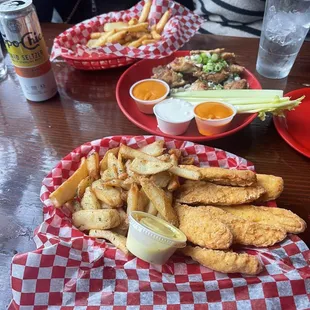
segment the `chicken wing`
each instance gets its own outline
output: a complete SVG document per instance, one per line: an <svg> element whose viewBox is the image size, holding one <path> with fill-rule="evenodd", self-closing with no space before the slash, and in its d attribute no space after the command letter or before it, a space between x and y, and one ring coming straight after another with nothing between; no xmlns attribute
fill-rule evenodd
<svg viewBox="0 0 310 310"><path fill-rule="evenodd" d="M207 213L202 211L198 208L191 207L184 205L176 204L175 207L178 215L180 226L179 224L179 229L186 235L188 240L193 243L197 245L211 249L228 249L232 242L233 238L232 234L227 226L221 222L216 220L212 220Z"/></svg>
<svg viewBox="0 0 310 310"><path fill-rule="evenodd" d="M255 275L261 272L263 268L260 262L256 256L250 255L246 253L239 254L239 253L205 249L197 247L188 246L180 250L184 255L189 256L194 260L198 262L202 265L213 270L224 273L242 273L251 275Z"/></svg>
<svg viewBox="0 0 310 310"><path fill-rule="evenodd" d="M177 193L176 198L177 202L194 205L203 205L201 204L210 205L220 205L220 206L245 204L257 200L265 191L263 187L257 185L253 186L243 187L234 187L217 185L209 182L202 181L196 182L186 181L180 188Z"/></svg>
<svg viewBox="0 0 310 310"><path fill-rule="evenodd" d="M264 188L266 192L259 199L259 201L268 201L273 200L279 197L282 192L284 188L284 182L282 178L277 176L262 174L257 174L257 184L263 187L265 187Z"/></svg>
<svg viewBox="0 0 310 310"><path fill-rule="evenodd" d="M226 52L222 52L221 54L221 58L228 62L229 63L234 63L235 61L235 57L236 57L234 53Z"/></svg>
<svg viewBox="0 0 310 310"><path fill-rule="evenodd" d="M306 228L306 224L304 220L292 212L285 209L268 207L248 205L242 205L238 206L226 207L221 207L221 209L246 220L257 223L266 224L279 227L284 230L288 233L295 233L295 234L303 232Z"/></svg>
<svg viewBox="0 0 310 310"><path fill-rule="evenodd" d="M208 53L212 54L214 53L219 54L225 51L225 48L215 48L217 49L209 50L193 50L189 53L192 55L204 53Z"/></svg>
<svg viewBox="0 0 310 310"><path fill-rule="evenodd" d="M224 70L221 71L217 73L206 73L202 71L197 71L193 73L193 76L200 78L202 80L215 83L220 83L224 81L229 77L230 73Z"/></svg>
<svg viewBox="0 0 310 310"><path fill-rule="evenodd" d="M207 90L208 88L208 84L203 81L202 81L198 79L193 83L192 83L190 87L189 86L189 90L196 91L203 90Z"/></svg>
<svg viewBox="0 0 310 310"><path fill-rule="evenodd" d="M157 79L163 80L164 81L171 87L179 87L185 85L186 82L185 81L183 78L182 74L176 72L171 69L167 68L167 66L160 66L153 68L153 74L152 78Z"/></svg>
<svg viewBox="0 0 310 310"><path fill-rule="evenodd" d="M177 72L186 73L192 73L199 70L199 69L195 64L194 62L189 59L188 59L185 57L176 57L168 66L173 70Z"/></svg>
<svg viewBox="0 0 310 310"><path fill-rule="evenodd" d="M241 79L241 80L229 82L224 84L224 89L246 89L248 88L248 84L246 80L245 79Z"/></svg>
<svg viewBox="0 0 310 310"><path fill-rule="evenodd" d="M241 74L244 71L244 67L236 64L231 64L229 67L230 72L233 73Z"/></svg>
<svg viewBox="0 0 310 310"><path fill-rule="evenodd" d="M202 180L208 181L214 183L221 185L242 186L249 186L253 185L256 181L256 174L249 170L243 170L227 169L215 167L198 167L191 165L187 165L183 167L185 168L201 172Z"/></svg>
<svg viewBox="0 0 310 310"><path fill-rule="evenodd" d="M219 221L228 226L233 236L233 243L237 244L248 245L252 245L258 247L264 247L271 246L278 242L282 241L286 236L286 231L279 227L263 224L259 223L251 222L240 217L234 215L219 208L210 206L201 206L199 207L193 207L194 209L198 209L197 214L199 211L201 216L206 213L205 223L209 217L211 221L205 224L207 225L211 224L215 220Z"/></svg>

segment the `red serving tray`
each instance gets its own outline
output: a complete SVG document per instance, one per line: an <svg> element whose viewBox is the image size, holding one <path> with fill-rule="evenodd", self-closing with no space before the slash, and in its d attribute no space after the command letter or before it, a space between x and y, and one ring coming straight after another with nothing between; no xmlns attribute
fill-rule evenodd
<svg viewBox="0 0 310 310"><path fill-rule="evenodd" d="M304 88L296 90L290 92L285 95L289 97L293 100L305 95L305 98L299 106L294 110L286 112L286 117L280 117L274 116L273 120L276 128L281 137L293 148L305 156L310 158L310 88Z"/></svg>
<svg viewBox="0 0 310 310"><path fill-rule="evenodd" d="M124 72L117 83L116 92L116 96L119 107L126 117L134 124L148 132L153 134L175 139L197 141L208 141L218 139L232 134L240 130L252 122L256 118L257 114L242 114L236 115L231 124L229 130L223 133L211 136L204 136L199 133L194 119L192 121L187 131L183 135L177 136L166 134L160 131L157 126L156 116L152 115L148 115L139 111L134 100L130 97L129 92L130 87L136 82L143 79L148 78L152 75L152 69L157 66L167 64L172 61L175 57L179 57L189 55L189 51L178 51L168 57L154 60L142 60L134 64ZM251 89L262 89L260 83L250 71L245 70L242 77L247 80Z"/></svg>

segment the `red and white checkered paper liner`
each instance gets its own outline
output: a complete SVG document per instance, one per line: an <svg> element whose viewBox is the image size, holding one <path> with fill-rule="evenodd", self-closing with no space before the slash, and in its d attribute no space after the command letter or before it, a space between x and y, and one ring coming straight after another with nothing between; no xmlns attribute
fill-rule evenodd
<svg viewBox="0 0 310 310"><path fill-rule="evenodd" d="M104 24L108 22L123 21L128 21L132 18L139 18L141 11L146 0L143 0L128 10L103 14L80 23L67 30L55 38L50 60L52 60L59 56L68 57L74 56L85 60L94 59L105 58L110 55L123 57L151 59L158 58L162 58L170 55L175 51L182 47L199 29L204 20L180 4L170 0L153 0L152 6L149 16L149 21L151 25L155 24L167 9L171 9L171 16L162 34L162 39L156 43L137 48L120 46L120 44L108 44L102 47L90 49L85 46L92 32L103 31Z"/></svg>
<svg viewBox="0 0 310 310"><path fill-rule="evenodd" d="M117 147L121 143L137 148L153 142L159 139L164 139L167 148L180 148L184 154L195 157L195 163L204 166L217 166L233 169L254 169L253 165L244 159L222 150L197 144L152 136L122 137L117 136L100 139L80 146L65 157L45 178L41 190L41 199L44 204L44 222L35 230L34 239L38 250L27 253L14 255L12 264L11 277L13 298L9 309L84 309L90 310L129 309L166 309L170 310L207 309L310 309L310 270L309 266L310 252L305 243L296 236L291 236L281 243L268 249L256 248L243 248L242 250L259 257L264 265L264 271L258 276L248 276L237 274L225 274L214 272L186 257L175 255L163 266L151 265L132 256L127 257L114 247L106 242L90 238L72 226L71 219L60 210L53 208L48 195L53 191L77 169L81 158L93 150L98 151L101 158L109 148Z"/></svg>

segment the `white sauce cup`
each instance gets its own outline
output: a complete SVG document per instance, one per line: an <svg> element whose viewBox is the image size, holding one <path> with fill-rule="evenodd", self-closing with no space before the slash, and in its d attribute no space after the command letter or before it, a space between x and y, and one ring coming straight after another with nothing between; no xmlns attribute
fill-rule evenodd
<svg viewBox="0 0 310 310"><path fill-rule="evenodd" d="M165 82L161 80L157 79L143 79L145 80L141 80L132 85L129 92L132 99L135 100L136 103L138 108L142 113L149 114L153 114L153 107L158 103L162 101L166 98L170 91L170 89L169 85ZM137 98L133 95L133 91L134 87L143 82L145 82L146 81L156 81L162 84L166 87L166 92L164 96L155 100L142 100Z"/></svg>
<svg viewBox="0 0 310 310"><path fill-rule="evenodd" d="M183 100L171 98L163 101L154 106L153 110L157 120L158 126L161 131L166 134L175 135L181 135L187 130L189 125L191 121L194 117L193 110L193 106L189 103Z"/></svg>

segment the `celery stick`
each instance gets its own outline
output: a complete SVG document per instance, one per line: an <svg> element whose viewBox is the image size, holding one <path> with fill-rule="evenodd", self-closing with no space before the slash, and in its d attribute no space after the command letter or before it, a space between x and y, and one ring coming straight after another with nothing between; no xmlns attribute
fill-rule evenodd
<svg viewBox="0 0 310 310"><path fill-rule="evenodd" d="M245 98L241 99L235 98L204 98L206 97L200 98L194 98L186 96L187 97L178 97L178 99L182 99L189 102L193 103L197 103L211 101L218 101L227 102L233 105L244 105L251 104L272 103L276 104L280 102L285 102L283 101L289 100L289 97L285 97L277 99L273 98L275 97L269 98L264 98L266 97L260 98ZM170 96L173 98L176 96L172 95Z"/></svg>
<svg viewBox="0 0 310 310"><path fill-rule="evenodd" d="M276 96L283 97L283 91L281 90L270 90L245 89L241 90L215 90L195 91L191 91L179 92L172 94L176 98L188 97L193 98L226 98L224 99L233 98L243 98L264 97L273 98Z"/></svg>

